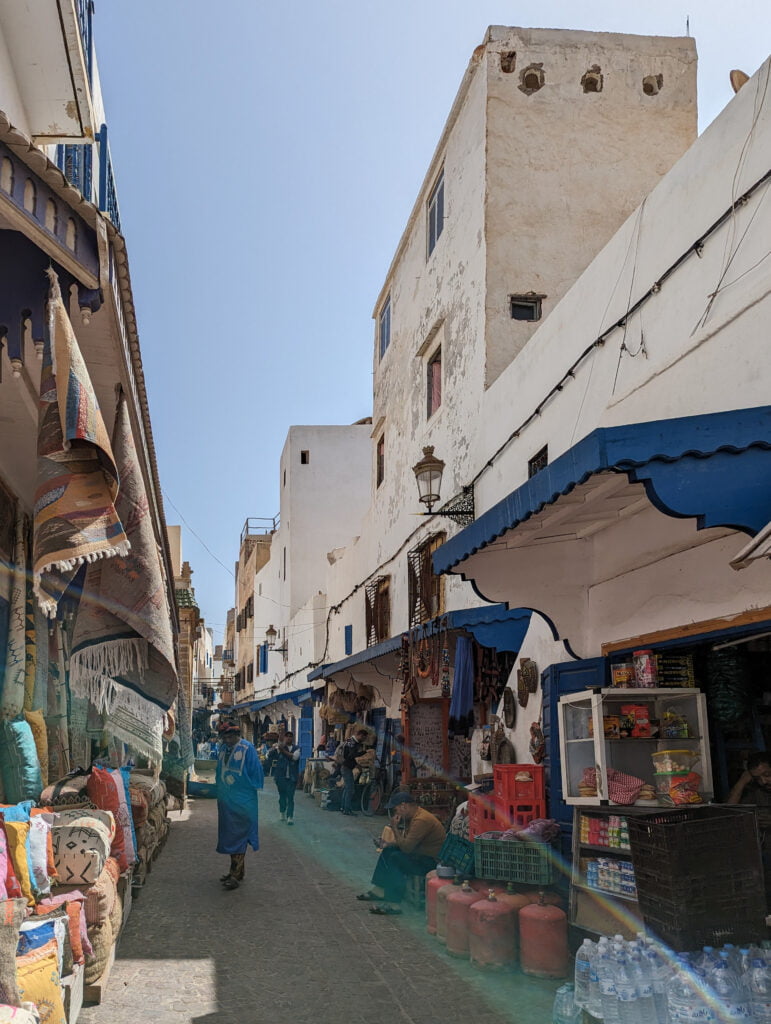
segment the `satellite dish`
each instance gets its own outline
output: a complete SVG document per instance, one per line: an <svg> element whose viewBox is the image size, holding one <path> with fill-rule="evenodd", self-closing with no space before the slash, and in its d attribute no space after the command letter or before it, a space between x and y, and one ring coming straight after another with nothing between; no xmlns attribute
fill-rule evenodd
<svg viewBox="0 0 771 1024"><path fill-rule="evenodd" d="M730 71L729 77L734 93L738 93L741 88L749 79L749 76L743 71L736 69Z"/></svg>

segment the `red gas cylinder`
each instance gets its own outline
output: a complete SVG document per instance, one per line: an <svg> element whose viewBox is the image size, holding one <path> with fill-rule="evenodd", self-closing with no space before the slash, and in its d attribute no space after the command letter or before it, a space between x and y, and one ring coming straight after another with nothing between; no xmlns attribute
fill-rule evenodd
<svg viewBox="0 0 771 1024"><path fill-rule="evenodd" d="M446 943L447 900L450 894L460 888L461 882L460 877L456 877L452 882L439 888L436 894L436 917L435 921L436 929L435 933L440 942Z"/></svg>
<svg viewBox="0 0 771 1024"><path fill-rule="evenodd" d="M523 973L539 977L561 978L566 976L568 968L567 917L561 909L546 903L544 893L538 902L522 908L519 912L520 965Z"/></svg>
<svg viewBox="0 0 771 1024"><path fill-rule="evenodd" d="M518 909L502 894L497 895L491 888L486 899L474 903L469 909L468 919L469 952L471 962L480 967L503 967L515 965L517 959Z"/></svg>
<svg viewBox="0 0 771 1024"><path fill-rule="evenodd" d="M465 881L461 888L449 894L446 901L446 943L448 952L456 956L468 957L469 951L468 919L470 906L479 901L480 892Z"/></svg>
<svg viewBox="0 0 771 1024"><path fill-rule="evenodd" d="M436 934L436 899L439 889L448 884L450 880L445 877L439 877L436 871L432 870L426 876L425 897L426 919L427 923L426 927L429 934Z"/></svg>

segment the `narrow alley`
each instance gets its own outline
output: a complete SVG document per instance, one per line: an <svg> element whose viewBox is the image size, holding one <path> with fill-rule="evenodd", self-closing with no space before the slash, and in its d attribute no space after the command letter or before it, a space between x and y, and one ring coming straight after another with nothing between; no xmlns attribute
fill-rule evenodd
<svg viewBox="0 0 771 1024"><path fill-rule="evenodd" d="M426 932L423 912L406 908L402 917L389 919L371 915L354 897L366 887L376 857L371 838L380 832L385 818L346 818L320 810L315 803L298 793L296 825L291 830L279 822L275 790L270 779L261 798L261 851L248 856L246 881L236 892L223 891L217 878L226 868L226 858L215 855L217 806L214 800L191 800L185 812L173 812L170 838L130 916L121 938L104 1002L82 1010L80 1024L247 1024L268 1019L274 1024L329 1024L353 1018L371 1024L396 1022L460 1024L472 1019L478 1024L537 1024L550 1020L555 984L515 974L479 973L466 962L454 959Z"/></svg>

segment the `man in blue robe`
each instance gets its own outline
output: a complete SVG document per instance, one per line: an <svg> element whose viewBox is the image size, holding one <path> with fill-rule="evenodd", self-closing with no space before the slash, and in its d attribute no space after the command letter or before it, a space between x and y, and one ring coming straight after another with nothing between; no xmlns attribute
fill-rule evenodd
<svg viewBox="0 0 771 1024"><path fill-rule="evenodd" d="M258 791L263 788L264 776L260 759L253 745L240 737L240 729L237 723L226 721L220 724L219 732L222 741L218 758L216 775L218 816L218 837L217 852L230 855L231 863L229 872L221 878L224 889L237 889L244 876L245 853L250 844L254 850L259 850L258 821Z"/></svg>

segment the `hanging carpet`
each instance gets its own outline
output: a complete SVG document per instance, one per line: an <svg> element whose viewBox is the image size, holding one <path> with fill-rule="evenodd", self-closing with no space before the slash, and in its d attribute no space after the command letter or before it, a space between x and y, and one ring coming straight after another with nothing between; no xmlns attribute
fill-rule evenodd
<svg viewBox="0 0 771 1024"><path fill-rule="evenodd" d="M121 483L116 506L130 543L130 550L110 559L92 562L87 569L74 629L70 671L70 686L73 693L88 697L97 708L109 716L119 695L123 706L153 729L157 728L157 709L168 710L177 695L177 679L170 613L158 547L153 529L145 488L133 438L125 396L121 394L116 414L113 449ZM151 702L156 708L143 708L144 702ZM120 694L120 685L132 692Z"/></svg>
<svg viewBox="0 0 771 1024"><path fill-rule="evenodd" d="M17 718L24 709L26 663L26 637L25 633L26 617L27 542L27 525L26 518L17 506L17 516L14 534L14 547L10 572L9 618L4 670L0 698L0 717L11 720Z"/></svg>
<svg viewBox="0 0 771 1024"><path fill-rule="evenodd" d="M63 301L55 271L49 270L50 285L47 326L42 367L39 404L37 485L34 514L33 580L35 593L45 614L53 618L60 599L81 564L128 552L129 543L114 504L118 489L118 475L110 443L95 394Z"/></svg>

